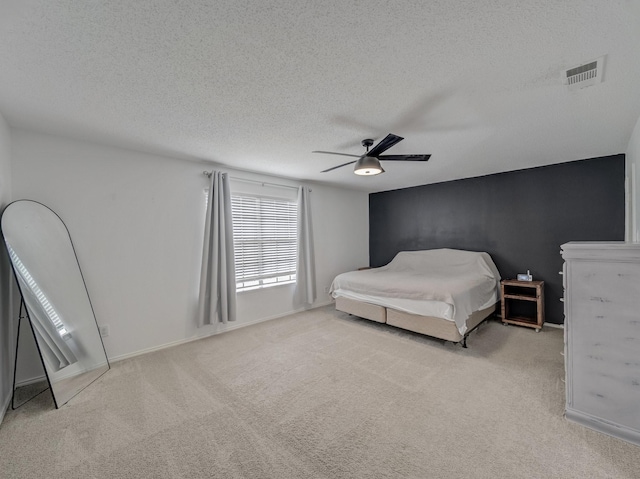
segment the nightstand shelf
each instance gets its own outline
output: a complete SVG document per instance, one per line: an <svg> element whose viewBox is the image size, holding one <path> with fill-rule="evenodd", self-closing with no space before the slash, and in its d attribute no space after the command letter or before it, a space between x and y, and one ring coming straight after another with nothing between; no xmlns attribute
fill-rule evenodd
<svg viewBox="0 0 640 479"><path fill-rule="evenodd" d="M544 281L529 281L503 280L501 283L501 294L502 306L501 310L502 322L505 324L511 324L533 328L538 332L542 327L544 323ZM513 315L510 310L510 301L523 301L531 303L535 303L535 315L531 316Z"/></svg>

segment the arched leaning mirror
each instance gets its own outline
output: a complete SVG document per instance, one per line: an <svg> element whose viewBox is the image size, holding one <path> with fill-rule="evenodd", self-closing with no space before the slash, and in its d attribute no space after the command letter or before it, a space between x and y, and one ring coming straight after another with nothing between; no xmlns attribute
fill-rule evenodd
<svg viewBox="0 0 640 479"><path fill-rule="evenodd" d="M8 205L2 215L1 225L5 243L51 389L56 407L59 408L110 368L92 307L69 232L59 216L43 204L29 200L19 200Z"/></svg>

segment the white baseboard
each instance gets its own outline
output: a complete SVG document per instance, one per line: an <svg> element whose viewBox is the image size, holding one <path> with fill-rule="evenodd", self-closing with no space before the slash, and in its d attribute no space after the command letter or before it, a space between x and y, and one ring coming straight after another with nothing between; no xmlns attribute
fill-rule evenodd
<svg viewBox="0 0 640 479"><path fill-rule="evenodd" d="M564 325L562 324L557 324L553 323L545 322L543 326L544 327L548 327L560 329L564 329Z"/></svg>
<svg viewBox="0 0 640 479"><path fill-rule="evenodd" d="M12 393L8 394L6 398L5 398L0 410L0 424L2 424L2 422L7 411L11 403L12 397Z"/></svg>
<svg viewBox="0 0 640 479"><path fill-rule="evenodd" d="M197 334L188 338L183 339L148 348L121 355L110 357L109 360L112 363L135 357L149 353L184 344L197 340L235 330L241 328L261 323L267 321L284 317L301 312L328 306L334 302L331 300L320 303L316 303L310 308L302 308L272 316L245 322L237 323L227 323L227 327L223 330L211 332L204 334Z"/></svg>
<svg viewBox="0 0 640 479"><path fill-rule="evenodd" d="M30 385L47 379L45 374L41 376L36 377L20 380L21 381L16 381L16 388L18 387L22 387Z"/></svg>

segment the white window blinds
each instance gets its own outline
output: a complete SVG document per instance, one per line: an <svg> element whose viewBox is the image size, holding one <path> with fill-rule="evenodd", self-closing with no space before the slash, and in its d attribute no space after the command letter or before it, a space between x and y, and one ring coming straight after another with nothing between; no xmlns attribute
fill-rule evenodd
<svg viewBox="0 0 640 479"><path fill-rule="evenodd" d="M232 195L232 211L237 291L241 291L294 282L296 278L297 236L297 204L287 200L245 195Z"/></svg>

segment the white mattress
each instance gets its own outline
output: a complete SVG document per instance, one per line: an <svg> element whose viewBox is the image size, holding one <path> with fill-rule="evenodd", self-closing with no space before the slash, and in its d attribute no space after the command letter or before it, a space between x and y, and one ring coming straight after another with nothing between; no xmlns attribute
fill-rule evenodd
<svg viewBox="0 0 640 479"><path fill-rule="evenodd" d="M413 314L432 316L454 321L461 334L466 332L466 319L475 311L489 307L498 300L500 275L491 258L487 253L447 249L421 251L401 252L387 265L383 267L340 274L333 281L330 291L334 298L339 296L380 305Z"/></svg>

